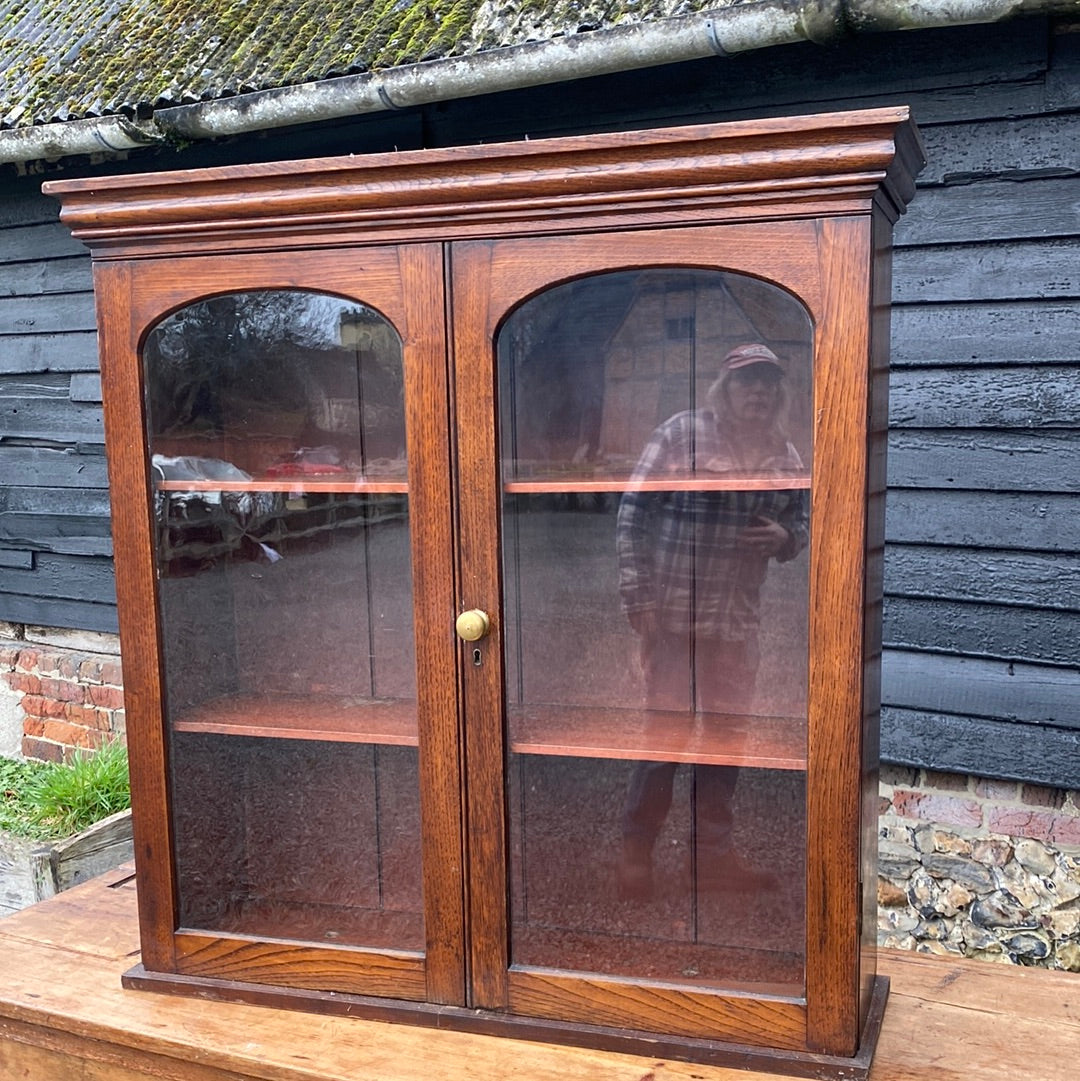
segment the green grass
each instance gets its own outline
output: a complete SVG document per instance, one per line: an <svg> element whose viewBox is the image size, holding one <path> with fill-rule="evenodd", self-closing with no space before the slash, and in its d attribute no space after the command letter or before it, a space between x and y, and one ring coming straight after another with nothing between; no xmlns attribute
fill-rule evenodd
<svg viewBox="0 0 1080 1081"><path fill-rule="evenodd" d="M126 748L120 741L112 741L95 752L77 751L69 763L45 763L0 759L0 829L24 837L44 839L56 839L76 834L96 822L130 806L130 791Z"/></svg>

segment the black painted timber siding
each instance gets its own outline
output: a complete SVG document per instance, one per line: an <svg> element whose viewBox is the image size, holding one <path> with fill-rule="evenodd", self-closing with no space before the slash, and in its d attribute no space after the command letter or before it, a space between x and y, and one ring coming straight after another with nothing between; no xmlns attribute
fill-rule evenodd
<svg viewBox="0 0 1080 1081"><path fill-rule="evenodd" d="M5 183L0 201L0 620L95 630L115 630L116 622L108 517L109 511L90 264L85 248L56 222L56 205L38 193L39 182L26 178Z"/></svg>
<svg viewBox="0 0 1080 1081"><path fill-rule="evenodd" d="M916 197L895 233L882 752L886 761L1080 787L1080 566L1077 515L1080 457L1080 32L1036 18L1002 26L862 37L832 49L798 46L555 87L454 102L406 113L233 142L215 148L155 154L107 168L119 171L486 141L573 132L904 103L913 106L930 157ZM10 177L0 187L0 619L105 630L115 627L107 529L108 510L88 259L55 220L56 209L35 193L38 179Z"/></svg>

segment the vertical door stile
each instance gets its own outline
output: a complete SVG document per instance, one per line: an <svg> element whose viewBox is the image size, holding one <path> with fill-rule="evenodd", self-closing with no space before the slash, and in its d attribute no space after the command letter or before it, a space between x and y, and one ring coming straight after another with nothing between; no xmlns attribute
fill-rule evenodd
<svg viewBox="0 0 1080 1081"><path fill-rule="evenodd" d="M468 865L466 897L470 943L470 1003L474 1008L502 1009L507 1003L508 907L506 880L505 759L502 699L503 669L499 526L500 487L497 450L492 316L486 286L492 245L485 242L455 244L451 252L452 358L457 439L459 590L457 611L478 608L491 615L491 631L479 642L459 642L467 783L466 838Z"/></svg>
<svg viewBox="0 0 1080 1081"><path fill-rule="evenodd" d="M464 860L461 836L462 816L461 754L452 617L455 578L449 413L447 310L441 245L407 245L398 249L403 301L406 305L405 350L405 388L411 516L416 525L412 534L423 852L427 998L436 1003L461 1005L465 1000L465 934L462 883Z"/></svg>

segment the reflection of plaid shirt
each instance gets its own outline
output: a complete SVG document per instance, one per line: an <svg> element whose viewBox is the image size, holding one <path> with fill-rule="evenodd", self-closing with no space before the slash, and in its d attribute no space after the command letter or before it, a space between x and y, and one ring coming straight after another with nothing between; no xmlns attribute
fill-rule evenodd
<svg viewBox="0 0 1080 1081"><path fill-rule="evenodd" d="M737 535L760 518L778 521L791 537L776 558L782 562L792 559L808 542L808 504L805 490L727 491L634 491L632 487L621 499L617 522L617 545L622 603L625 613L655 610L662 630L689 631L733 641L754 638L759 622L759 595L769 559L736 544ZM683 478L695 473L699 479L741 472L732 444L718 431L711 411L680 412L656 429L638 461L633 481L656 481L672 475ZM766 461L753 475L769 478L804 472L796 449L788 442L783 452Z"/></svg>

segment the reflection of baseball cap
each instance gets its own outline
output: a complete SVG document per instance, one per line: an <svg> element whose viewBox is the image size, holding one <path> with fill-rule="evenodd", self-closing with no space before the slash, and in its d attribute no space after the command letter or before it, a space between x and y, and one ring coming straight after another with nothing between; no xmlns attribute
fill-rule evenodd
<svg viewBox="0 0 1080 1081"><path fill-rule="evenodd" d="M765 345L758 343L738 345L727 354L721 364L721 372L736 370L755 364L767 363L774 366L782 372L783 366L777 356Z"/></svg>

